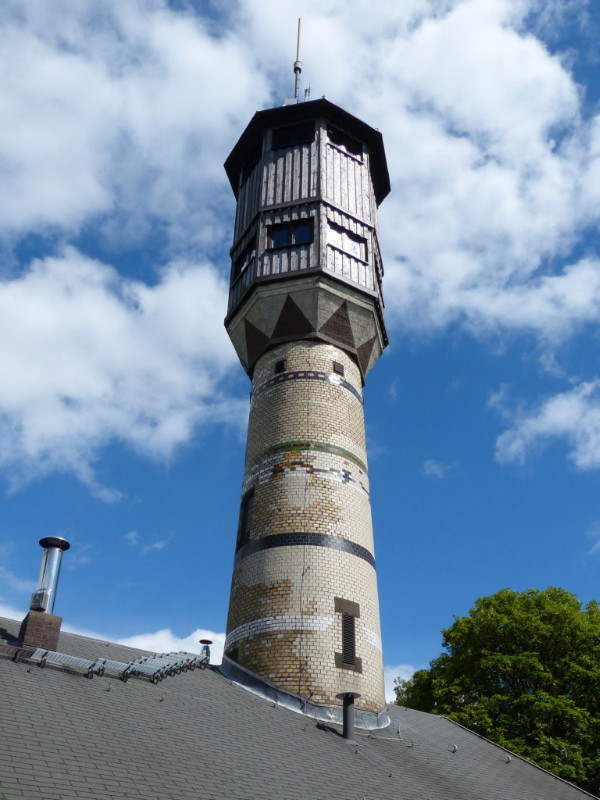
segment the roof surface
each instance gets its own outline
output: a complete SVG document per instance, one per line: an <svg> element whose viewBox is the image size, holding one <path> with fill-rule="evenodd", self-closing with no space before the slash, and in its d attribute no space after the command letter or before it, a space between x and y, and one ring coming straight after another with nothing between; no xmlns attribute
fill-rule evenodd
<svg viewBox="0 0 600 800"><path fill-rule="evenodd" d="M0 796L4 800L118 800L324 800L518 800L579 800L590 795L524 761L445 718L394 706L390 706L391 727L370 734L358 732L356 745L344 741L337 729L270 703L233 684L212 669L181 673L159 683L99 677L90 680L62 669L41 668L30 663L10 660L6 655L0 658ZM117 661L132 661L144 651L62 632L59 644L60 652L89 659L108 658ZM0 617L0 639L12 643L20 624Z"/></svg>

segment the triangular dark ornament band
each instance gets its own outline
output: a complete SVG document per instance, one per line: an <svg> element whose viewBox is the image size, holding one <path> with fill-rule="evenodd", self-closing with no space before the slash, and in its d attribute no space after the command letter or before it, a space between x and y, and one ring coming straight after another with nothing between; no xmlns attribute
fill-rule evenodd
<svg viewBox="0 0 600 800"><path fill-rule="evenodd" d="M290 295L287 295L276 324L271 336L273 340L291 337L302 337L314 332L314 328L295 302Z"/></svg>
<svg viewBox="0 0 600 800"><path fill-rule="evenodd" d="M369 363L377 337L376 335L371 338L357 348L357 354L360 368L363 375L364 376L368 370Z"/></svg>
<svg viewBox="0 0 600 800"><path fill-rule="evenodd" d="M346 300L338 308L320 328L319 332L330 339L350 348L354 348L354 338L350 322Z"/></svg>
<svg viewBox="0 0 600 800"><path fill-rule="evenodd" d="M266 348L269 338L245 318L244 322L248 364L253 365Z"/></svg>

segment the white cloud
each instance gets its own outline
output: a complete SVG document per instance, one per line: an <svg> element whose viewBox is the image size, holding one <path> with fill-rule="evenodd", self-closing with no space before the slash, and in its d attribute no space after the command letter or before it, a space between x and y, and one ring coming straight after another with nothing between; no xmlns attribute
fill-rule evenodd
<svg viewBox="0 0 600 800"><path fill-rule="evenodd" d="M168 545L172 538L172 534L167 537L153 542L149 544L144 546L142 552L145 554L152 551L160 551L164 549Z"/></svg>
<svg viewBox="0 0 600 800"><path fill-rule="evenodd" d="M130 546L136 546L139 542L139 533L136 531L131 531L123 535L123 537L127 542Z"/></svg>
<svg viewBox="0 0 600 800"><path fill-rule="evenodd" d="M388 58L396 66L402 65L401 80L416 102L438 112L452 131L465 133L482 149L492 150L497 157L516 164L546 157L548 153L543 142L551 126L569 120L577 111L577 91L557 58L551 58L541 42L519 29L528 4L493 0L466 0L454 3L447 13L436 17L432 15L407 37L398 39ZM445 64L445 70L438 70L441 63Z"/></svg>
<svg viewBox="0 0 600 800"><path fill-rule="evenodd" d="M210 663L221 664L225 639L225 633L220 633L204 629L197 629L187 636L181 637L176 635L169 629L163 629L155 632L140 634L116 640L119 644L155 652L163 652L184 651L192 653L200 653L202 647L199 643L199 639L207 639L212 641Z"/></svg>
<svg viewBox="0 0 600 800"><path fill-rule="evenodd" d="M0 584L4 587L18 593L31 593L35 591L37 587L36 582L28 579L23 579L4 567L0 566Z"/></svg>
<svg viewBox="0 0 600 800"><path fill-rule="evenodd" d="M23 619L27 613L28 607L28 603L26 607L18 609L13 606L3 602L0 597L0 617L2 617L13 620L17 620L19 621Z"/></svg>
<svg viewBox="0 0 600 800"><path fill-rule="evenodd" d="M445 478L446 474L455 467L455 463L447 464L434 459L429 459L424 462L421 469L422 473L426 476L441 479Z"/></svg>
<svg viewBox="0 0 600 800"><path fill-rule="evenodd" d="M15 549L15 541L6 541L0 544L0 559L6 560L12 555Z"/></svg>
<svg viewBox="0 0 600 800"><path fill-rule="evenodd" d="M458 320L476 332L504 328L529 331L556 340L572 334L582 322L596 319L600 308L600 288L596 258L568 262L568 254L582 227L598 216L588 197L582 197L582 183L590 172L598 125L582 118L579 91L560 57L551 54L542 43L523 30L523 20L533 4L479 0L446 4L444 13L431 13L420 24L396 36L385 50L373 84L363 95L364 116L383 129L391 171L393 192L381 209L389 316L399 325L430 330ZM586 183L597 193L598 181Z"/></svg>
<svg viewBox="0 0 600 800"><path fill-rule="evenodd" d="M591 543L590 547L586 554L588 556L595 556L600 555L600 521L596 521L590 525L587 531L587 536Z"/></svg>
<svg viewBox="0 0 600 800"><path fill-rule="evenodd" d="M75 551L71 550L68 557L65 560L65 568L72 572L77 571L80 567L84 567L92 563L95 553L92 545L85 543L79 543ZM101 499L105 499L105 497L101 495Z"/></svg>
<svg viewBox="0 0 600 800"><path fill-rule="evenodd" d="M532 452L538 451L555 440L563 441L568 447L569 458L578 469L583 470L600 468L600 378L594 381L581 383L569 390L549 398L531 410L520 410L515 412L503 411L505 417L510 418L512 412L513 421L511 427L498 438L496 444L496 457L502 463L515 463L522 464Z"/></svg>
<svg viewBox="0 0 600 800"><path fill-rule="evenodd" d="M101 0L90 6L71 0L60 0L51 11L42 0L32 0L26 4L9 0L0 11L3 39L0 63L4 77L0 91L4 121L0 134L0 163L8 166L3 170L4 202L0 202L0 229L13 233L52 226L73 230L94 216L108 213L120 232L143 236L152 217L159 218L169 234L192 241L205 241L229 234L215 224L226 187L222 166L227 147L255 110L267 102L265 82L255 71L245 40L225 31L215 35L207 22L188 13L175 13L159 0L146 0L133 4Z"/></svg>
<svg viewBox="0 0 600 800"><path fill-rule="evenodd" d="M98 485L92 466L102 446L116 439L151 457L168 458L178 445L188 440L198 423L244 420L245 405L223 395L218 383L236 359L222 326L222 315L226 300L225 286L211 266L173 263L154 287L121 277L107 265L94 261L67 247L61 256L38 261L21 277L0 283L0 466L9 471L16 483L55 470L72 471L103 499L114 499L114 492Z"/></svg>
<svg viewBox="0 0 600 800"><path fill-rule="evenodd" d="M142 546L142 553L145 554L154 551L160 551L167 547L173 537L172 533L161 539L156 539L149 543ZM140 544L140 535L138 531L131 531L124 535L123 537L130 546L136 546Z"/></svg>
<svg viewBox="0 0 600 800"><path fill-rule="evenodd" d="M384 673L385 697L387 702L395 702L396 697L395 690L395 681L399 678L403 680L407 680L411 678L414 673L418 668L412 665L400 663L402 664L384 666Z"/></svg>

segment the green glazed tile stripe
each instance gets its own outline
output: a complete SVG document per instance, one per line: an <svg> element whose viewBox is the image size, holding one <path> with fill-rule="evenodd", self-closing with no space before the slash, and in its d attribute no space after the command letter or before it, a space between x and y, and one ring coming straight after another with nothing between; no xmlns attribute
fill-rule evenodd
<svg viewBox="0 0 600 800"><path fill-rule="evenodd" d="M304 441L290 441L275 445L266 449L259 454L254 461L255 464L266 456L274 453L297 450L310 450L318 452L324 452L339 456L356 464L366 475L367 471L367 465L350 452L340 447L320 442Z"/></svg>

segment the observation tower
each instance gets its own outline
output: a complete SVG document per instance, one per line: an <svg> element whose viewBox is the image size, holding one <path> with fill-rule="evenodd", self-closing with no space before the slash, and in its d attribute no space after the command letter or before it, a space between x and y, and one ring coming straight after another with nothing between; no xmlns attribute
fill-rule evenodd
<svg viewBox="0 0 600 800"><path fill-rule="evenodd" d="M386 345L381 284L383 273L377 230L377 207L391 190L381 133L324 98L262 111L255 114L224 164L237 202L231 261L231 276L226 328L252 386L245 464L224 656L282 690L296 694L318 706L342 706L341 695L354 696L357 710L378 714L385 706L381 640L363 410L363 387L367 375Z"/></svg>

